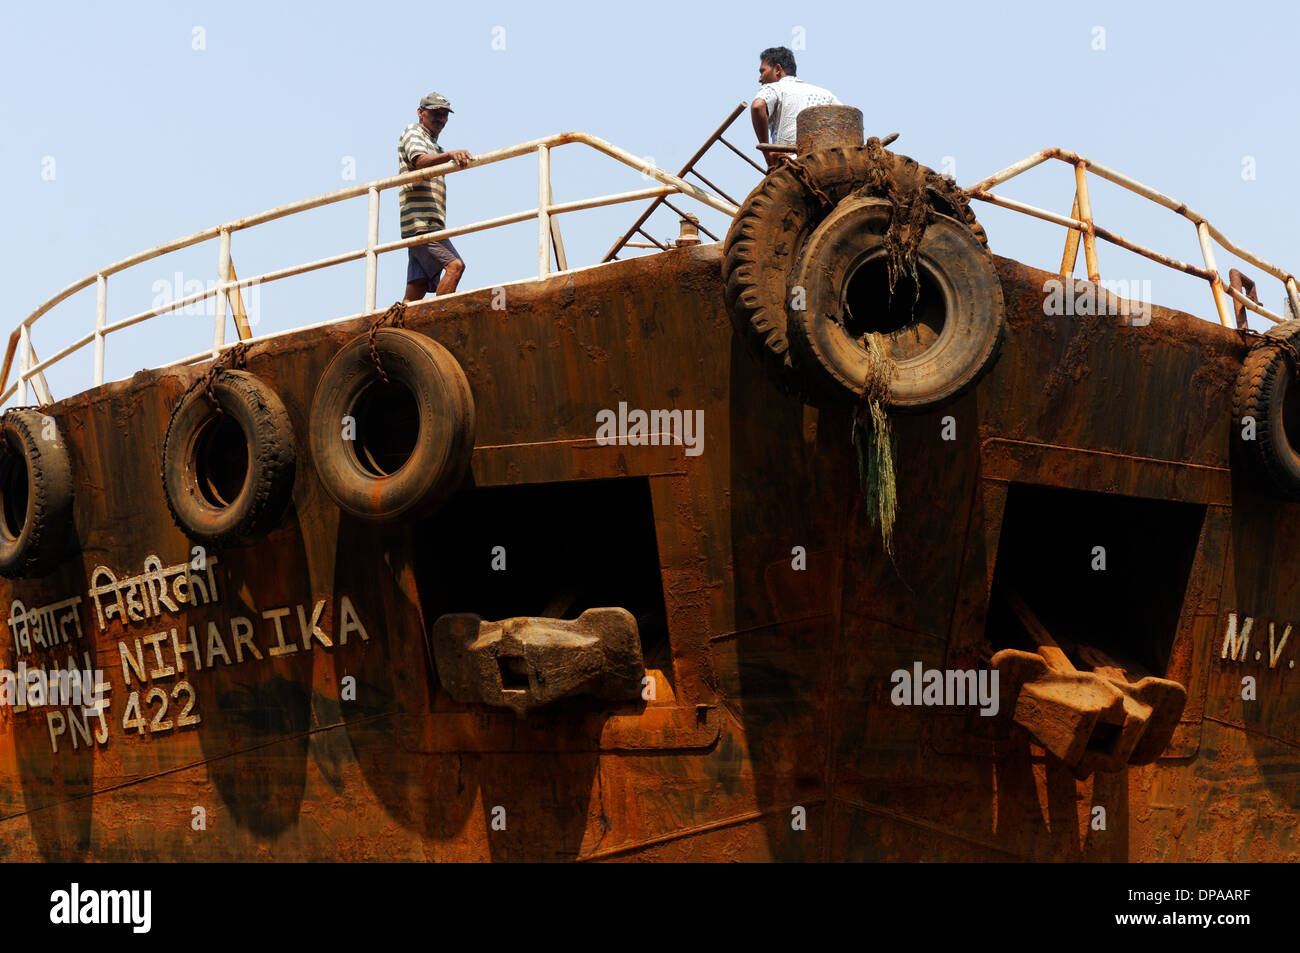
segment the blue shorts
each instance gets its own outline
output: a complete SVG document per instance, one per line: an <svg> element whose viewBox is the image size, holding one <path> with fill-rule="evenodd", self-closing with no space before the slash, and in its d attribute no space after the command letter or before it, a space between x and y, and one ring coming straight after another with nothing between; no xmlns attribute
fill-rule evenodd
<svg viewBox="0 0 1300 953"><path fill-rule="evenodd" d="M449 239L427 244L408 247L408 260L407 283L427 279L430 293L435 290L440 276L446 265L455 260L459 260L460 256Z"/></svg>

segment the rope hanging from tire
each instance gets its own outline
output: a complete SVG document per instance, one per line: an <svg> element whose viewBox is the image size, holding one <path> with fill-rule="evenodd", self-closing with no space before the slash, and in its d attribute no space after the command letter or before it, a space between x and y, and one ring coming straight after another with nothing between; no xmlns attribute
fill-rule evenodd
<svg viewBox="0 0 1300 953"><path fill-rule="evenodd" d="M893 557L893 532L896 519L897 492L893 435L885 408L889 395L894 363L884 352L877 334L866 332L859 338L867 354L867 373L860 397L852 416L851 439L856 451L860 483L872 525L880 525L883 546L888 556ZM850 195L884 197L891 203L892 211L884 238L889 295L891 299L900 276L910 277L914 286L912 309L919 299L921 285L916 266L917 250L934 211L926 189L914 182L906 186L889 172L892 167L880 142L873 138L866 142L865 181Z"/></svg>
<svg viewBox="0 0 1300 953"><path fill-rule="evenodd" d="M807 190L811 196L817 200L823 209L833 206L835 202L818 186L809 173L807 168L797 159L792 159L785 164L785 168L790 170Z"/></svg>
<svg viewBox="0 0 1300 953"><path fill-rule="evenodd" d="M884 408L888 393L891 362L881 351L874 335L867 335L865 342L871 364L871 371L860 402L854 409L852 419L852 442L856 450L859 480L872 524L880 526L884 550L893 559L893 535L897 503L897 493L894 462L894 444L889 420Z"/></svg>
<svg viewBox="0 0 1300 953"><path fill-rule="evenodd" d="M926 228L932 219L934 209L926 189L915 182L905 185L890 173L893 167L879 141L873 138L866 141L866 181L851 195L881 197L887 199L893 207L890 224L884 236L887 253L887 268L889 292L891 296L899 278L905 275L913 280L915 287L914 303L919 299L920 282L916 269L916 254Z"/></svg>
<svg viewBox="0 0 1300 953"><path fill-rule="evenodd" d="M743 203L724 242L723 277L726 304L738 336L767 368L778 388L813 405L852 408L852 440L867 508L891 556L897 495L894 466L897 455L887 413L925 413L953 401L973 387L995 362L1006 324L1001 284L984 232L970 208L969 198L951 179L887 149L874 137L861 146L835 146L808 152L771 170ZM905 276L915 283L911 293L898 285ZM861 283L851 303L847 291L855 281ZM879 285L867 270L879 265Z"/></svg>

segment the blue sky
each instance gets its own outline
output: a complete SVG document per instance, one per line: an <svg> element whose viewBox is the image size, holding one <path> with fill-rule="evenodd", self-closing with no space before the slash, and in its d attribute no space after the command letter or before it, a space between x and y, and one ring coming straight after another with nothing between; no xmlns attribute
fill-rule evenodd
<svg viewBox="0 0 1300 953"><path fill-rule="evenodd" d="M1288 118L1299 12L1287 4L1105 3L647 3L313 4L244 3L10 3L0 7L0 277L4 290L3 335L44 299L95 269L150 246L257 211L396 172L396 141L422 94L437 89L457 110L442 137L443 146L481 152L567 129L589 131L675 172L735 104L754 96L759 50L775 44L795 47L801 76L864 110L868 134L902 133L895 148L934 168L947 164L965 186L1044 146L1070 148L1169 193L1210 217L1229 237L1285 268L1300 268L1296 124ZM234 236L233 259L242 276L357 248L365 243L365 201L358 200ZM364 273L360 263L260 288L258 334L361 311ZM535 206L535 160L522 159L449 178L449 215L452 225ZM109 379L202 350L211 341L211 317L182 315L147 323L108 338ZM1200 261L1191 223L1099 182L1092 199L1098 223L1186 261ZM213 242L144 265L109 281L109 320L147 309L162 288L215 278L218 248ZM456 240L468 266L462 289L524 278L535 268L536 226L529 223ZM1100 242L1102 278L1146 282L1155 301L1214 319L1208 286ZM1057 227L977 203L994 252L1051 270L1058 266L1064 234ZM557 201L646 187L640 174L569 145L553 154ZM624 206L562 217L570 265L595 263L640 209ZM64 302L37 325L33 340L44 357L94 327L94 289ZM1073 189L1069 167L1053 162L1002 188L1011 196L1068 213ZM753 188L757 174L728 151L718 149L700 168L737 199ZM56 398L88 386L93 358L89 347L49 373ZM405 252L380 259L380 306L402 295ZM396 195L384 194L381 240L398 237ZM1257 274L1266 305L1281 308L1282 286ZM754 137L743 114L730 138L748 152ZM676 234L676 221L664 215L652 229L660 238Z"/></svg>

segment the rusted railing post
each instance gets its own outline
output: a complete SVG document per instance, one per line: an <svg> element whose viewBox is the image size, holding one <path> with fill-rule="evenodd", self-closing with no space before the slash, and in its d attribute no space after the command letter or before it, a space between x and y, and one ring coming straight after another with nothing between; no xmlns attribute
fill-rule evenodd
<svg viewBox="0 0 1300 953"><path fill-rule="evenodd" d="M1221 323L1224 327L1234 327L1227 298L1223 289L1222 280L1218 273L1207 223L1202 219L1196 225L1198 239L1202 252L1206 268L1212 275L1210 281L1217 311L1219 315Z"/></svg>
<svg viewBox="0 0 1300 953"><path fill-rule="evenodd" d="M557 269L562 272L568 270L567 258L560 230L559 220L552 214L550 222L550 246L554 251ZM548 210L554 208L553 195L548 172L546 191Z"/></svg>
<svg viewBox="0 0 1300 953"><path fill-rule="evenodd" d="M1085 259L1089 281L1097 283L1100 279L1095 243L1095 235L1086 175L1086 161L1081 158L1075 164L1076 192L1079 219L1086 227L1083 236Z"/></svg>
<svg viewBox="0 0 1300 953"><path fill-rule="evenodd" d="M1080 239L1080 232L1076 229L1067 229L1067 237L1060 270L1062 278L1067 279L1072 277L1076 266ZM1071 219L1079 219L1079 196L1076 190L1070 214Z"/></svg>

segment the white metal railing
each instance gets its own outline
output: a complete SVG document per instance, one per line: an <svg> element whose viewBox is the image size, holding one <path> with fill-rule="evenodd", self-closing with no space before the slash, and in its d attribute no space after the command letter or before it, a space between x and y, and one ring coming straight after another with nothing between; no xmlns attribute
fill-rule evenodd
<svg viewBox="0 0 1300 953"><path fill-rule="evenodd" d="M737 206L593 135L568 131L475 156L464 170L450 162L341 189L220 225L154 247L104 267L63 289L28 315L10 336L0 376L0 405L10 400L20 388L25 405L30 383L42 404L52 399L42 371L94 343L94 385L104 382L105 342L108 334L216 296L212 347L164 366L186 365L218 356L228 346L225 342L227 297L250 285L258 285L354 261L365 259L364 314L376 311L378 255L437 240L536 219L538 223L538 278L550 273L550 246L554 239L560 270L568 270L553 217L569 212L677 194L685 195L732 218L738 211ZM538 155L538 206L531 209L381 244L379 240L379 193L408 184L533 153ZM236 232L301 212L361 196L368 195L368 222L365 248L241 279L232 273L231 236ZM110 276L161 256L214 238L218 240L218 280L213 287L110 323L107 319L107 281ZM659 186L583 200L555 203L551 196L550 150L566 144L584 144L660 182ZM95 329L44 360L37 360L31 341L31 328L43 316L62 301L93 284L97 287ZM353 315L246 339L256 341L357 317ZM16 381L8 383L16 351L19 370Z"/></svg>
<svg viewBox="0 0 1300 953"><path fill-rule="evenodd" d="M1177 201L1131 178L1067 150L1053 148L1042 150L981 181L965 191L971 197L1064 226L1068 231L1060 273L1067 278L1073 276L1081 237L1089 280L1095 283L1101 280L1094 238L1099 237L1163 265L1201 278L1210 283L1217 313L1223 326L1233 327L1228 296L1244 307L1276 323L1284 320L1223 280L1217 269L1212 242L1284 283L1293 315L1300 316L1300 289L1294 275L1268 262L1229 240L1203 216ZM1087 179L1087 171L1161 205L1190 220L1195 226L1205 268L1180 261L1147 248L1099 226L1093 221ZM1057 159L1074 167L1076 191L1071 213L1066 216L993 194L989 190L1048 160Z"/></svg>
<svg viewBox="0 0 1300 953"><path fill-rule="evenodd" d="M599 138L570 131L477 155L463 170L450 162L341 189L197 232L115 262L70 285L31 312L10 336L0 375L0 405L10 400L20 388L26 404L30 384L43 404L52 399L42 371L94 343L94 385L104 383L105 341L108 334L216 296L212 347L164 366L187 365L218 356L225 348L227 298L241 289L363 259L366 263L363 312L247 339L257 341L355 318L376 311L378 255L420 244L535 219L538 223L538 278L550 273L550 246L553 241L560 270L568 270L553 216L575 211L678 194L686 195L732 218L738 211L737 206ZM1224 281L1216 268L1212 242L1283 282L1294 315L1300 315L1300 291L1295 276L1230 241L1203 216L1183 204L1139 182L1065 149L1043 149L964 190L970 197L1061 225L1068 230L1060 274L1072 277L1081 241L1090 282L1100 281L1095 241L1097 236L1158 263L1209 281L1221 324L1233 326L1227 298L1275 323L1285 320ZM538 157L538 207L383 244L379 243L379 193L407 184L537 152ZM369 196L365 248L245 278L234 277L231 262L231 237L236 231L363 195ZM112 275L161 256L214 238L218 240L218 280L213 287L110 323L107 319L107 280ZM1194 224L1205 264L1204 269L1156 252L1097 225L1093 220L1086 172L1091 172L1186 217ZM656 187L556 204L551 197L550 150L566 144L584 144L662 183ZM1050 159L1057 159L1074 166L1076 191L1070 216L1066 216L1001 196L988 190ZM44 360L38 360L31 342L31 327L54 306L93 284L97 287L95 329ZM17 380L8 384L15 353L20 367Z"/></svg>

